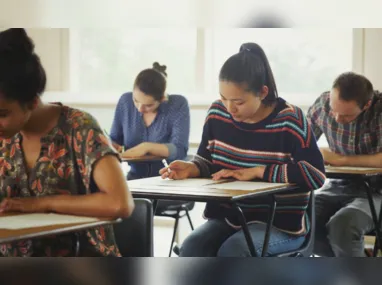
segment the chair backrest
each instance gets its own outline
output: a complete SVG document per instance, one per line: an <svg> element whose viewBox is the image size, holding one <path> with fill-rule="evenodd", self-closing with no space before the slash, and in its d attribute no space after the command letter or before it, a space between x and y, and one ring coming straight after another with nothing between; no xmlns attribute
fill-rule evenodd
<svg viewBox="0 0 382 285"><path fill-rule="evenodd" d="M145 199L134 199L135 207L133 214L128 218L124 219L119 223L113 224L116 242L123 257L153 257L153 210L152 201Z"/></svg>
<svg viewBox="0 0 382 285"><path fill-rule="evenodd" d="M311 191L309 204L308 205L307 212L309 220L310 227L310 231L309 232L306 236L306 238L303 244L299 249L287 252L281 254L277 254L276 256L281 257L295 256L297 255L305 257L310 257L313 253L314 248L315 230L315 195L314 191Z"/></svg>

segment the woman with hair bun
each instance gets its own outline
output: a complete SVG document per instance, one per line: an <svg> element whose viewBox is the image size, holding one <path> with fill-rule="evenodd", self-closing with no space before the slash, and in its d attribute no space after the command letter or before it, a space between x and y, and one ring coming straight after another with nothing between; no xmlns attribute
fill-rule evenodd
<svg viewBox="0 0 382 285"><path fill-rule="evenodd" d="M167 79L166 66L154 61L152 68L142 70L136 77L133 87L133 92L128 92L122 95L117 105L110 135L116 149L121 151L124 147L125 151L121 155L124 157L136 157L143 156L148 154L167 158L169 162L179 159L186 159L189 142L190 120L190 115L188 103L185 97L181 95L168 95L166 91ZM162 161L156 161L144 163L130 163L131 168L128 174L128 180L156 176L158 176L159 171L163 166Z"/></svg>
<svg viewBox="0 0 382 285"><path fill-rule="evenodd" d="M118 155L105 136L96 120L89 114L57 103L53 104L44 103L40 98L44 91L46 83L46 74L38 56L34 51L34 44L23 29L8 29L0 33L0 199L0 212L23 212L27 213L52 212L66 214L113 218L130 216L134 208L134 203L123 174ZM73 256L77 237L71 233L55 236L4 244L0 244L0 256ZM120 256L111 226L105 226L79 232L81 256Z"/></svg>

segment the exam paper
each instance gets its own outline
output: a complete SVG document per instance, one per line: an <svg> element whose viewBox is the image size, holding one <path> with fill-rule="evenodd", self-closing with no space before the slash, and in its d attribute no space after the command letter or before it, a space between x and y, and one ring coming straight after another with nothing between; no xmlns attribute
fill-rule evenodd
<svg viewBox="0 0 382 285"><path fill-rule="evenodd" d="M130 181L129 180L128 184L130 187L146 185L151 186L161 186L184 187L188 187L193 188L202 187L213 184L219 184L224 182L231 181L232 180L224 180L214 181L211 179L195 178L180 180L163 179L160 177L153 177L151 178L142 179Z"/></svg>
<svg viewBox="0 0 382 285"><path fill-rule="evenodd" d="M263 189L271 188L272 189L285 186L288 184L280 183L256 182L246 181L232 181L234 182L229 182L220 184L216 184L205 186L208 188L227 190L240 190L247 191Z"/></svg>

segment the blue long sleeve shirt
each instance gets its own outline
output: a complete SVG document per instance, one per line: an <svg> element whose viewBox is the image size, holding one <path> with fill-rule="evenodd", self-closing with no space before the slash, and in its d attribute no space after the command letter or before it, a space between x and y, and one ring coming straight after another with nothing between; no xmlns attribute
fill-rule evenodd
<svg viewBox="0 0 382 285"><path fill-rule="evenodd" d="M138 111L134 105L132 93L129 92L122 95L117 105L113 122L110 134L112 140L128 149L138 145L144 142L148 142L164 144L168 147L169 153L168 162L179 159L185 159L189 148L190 118L190 113L188 103L186 98L180 95L169 95L166 101L162 102L158 108L158 113L151 125L147 127L143 120L143 115ZM159 175L159 170L164 166L160 161L158 162L130 163L131 168L128 176L136 178L150 177Z"/></svg>

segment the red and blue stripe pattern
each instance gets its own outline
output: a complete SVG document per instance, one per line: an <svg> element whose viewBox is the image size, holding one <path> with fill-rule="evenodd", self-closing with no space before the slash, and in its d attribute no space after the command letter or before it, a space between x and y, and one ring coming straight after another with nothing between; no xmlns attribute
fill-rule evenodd
<svg viewBox="0 0 382 285"><path fill-rule="evenodd" d="M234 120L220 100L213 103L208 113L205 123L202 141L198 151L195 161L203 176L208 177L212 174L223 169L236 169L251 168L261 166L265 167L263 180L276 183L292 183L298 185L299 189L284 195L279 194L274 226L291 233L302 234L306 231L306 219L304 218L309 201L310 191L321 188L325 181L324 166L322 157L312 133L311 128L301 109L287 103L282 99L280 99L272 114L261 122L255 124L241 123ZM244 212L248 222L267 222L269 203L268 198L258 198L244 203ZM205 216L210 217L227 218L231 225L240 226L229 205L207 204Z"/></svg>

